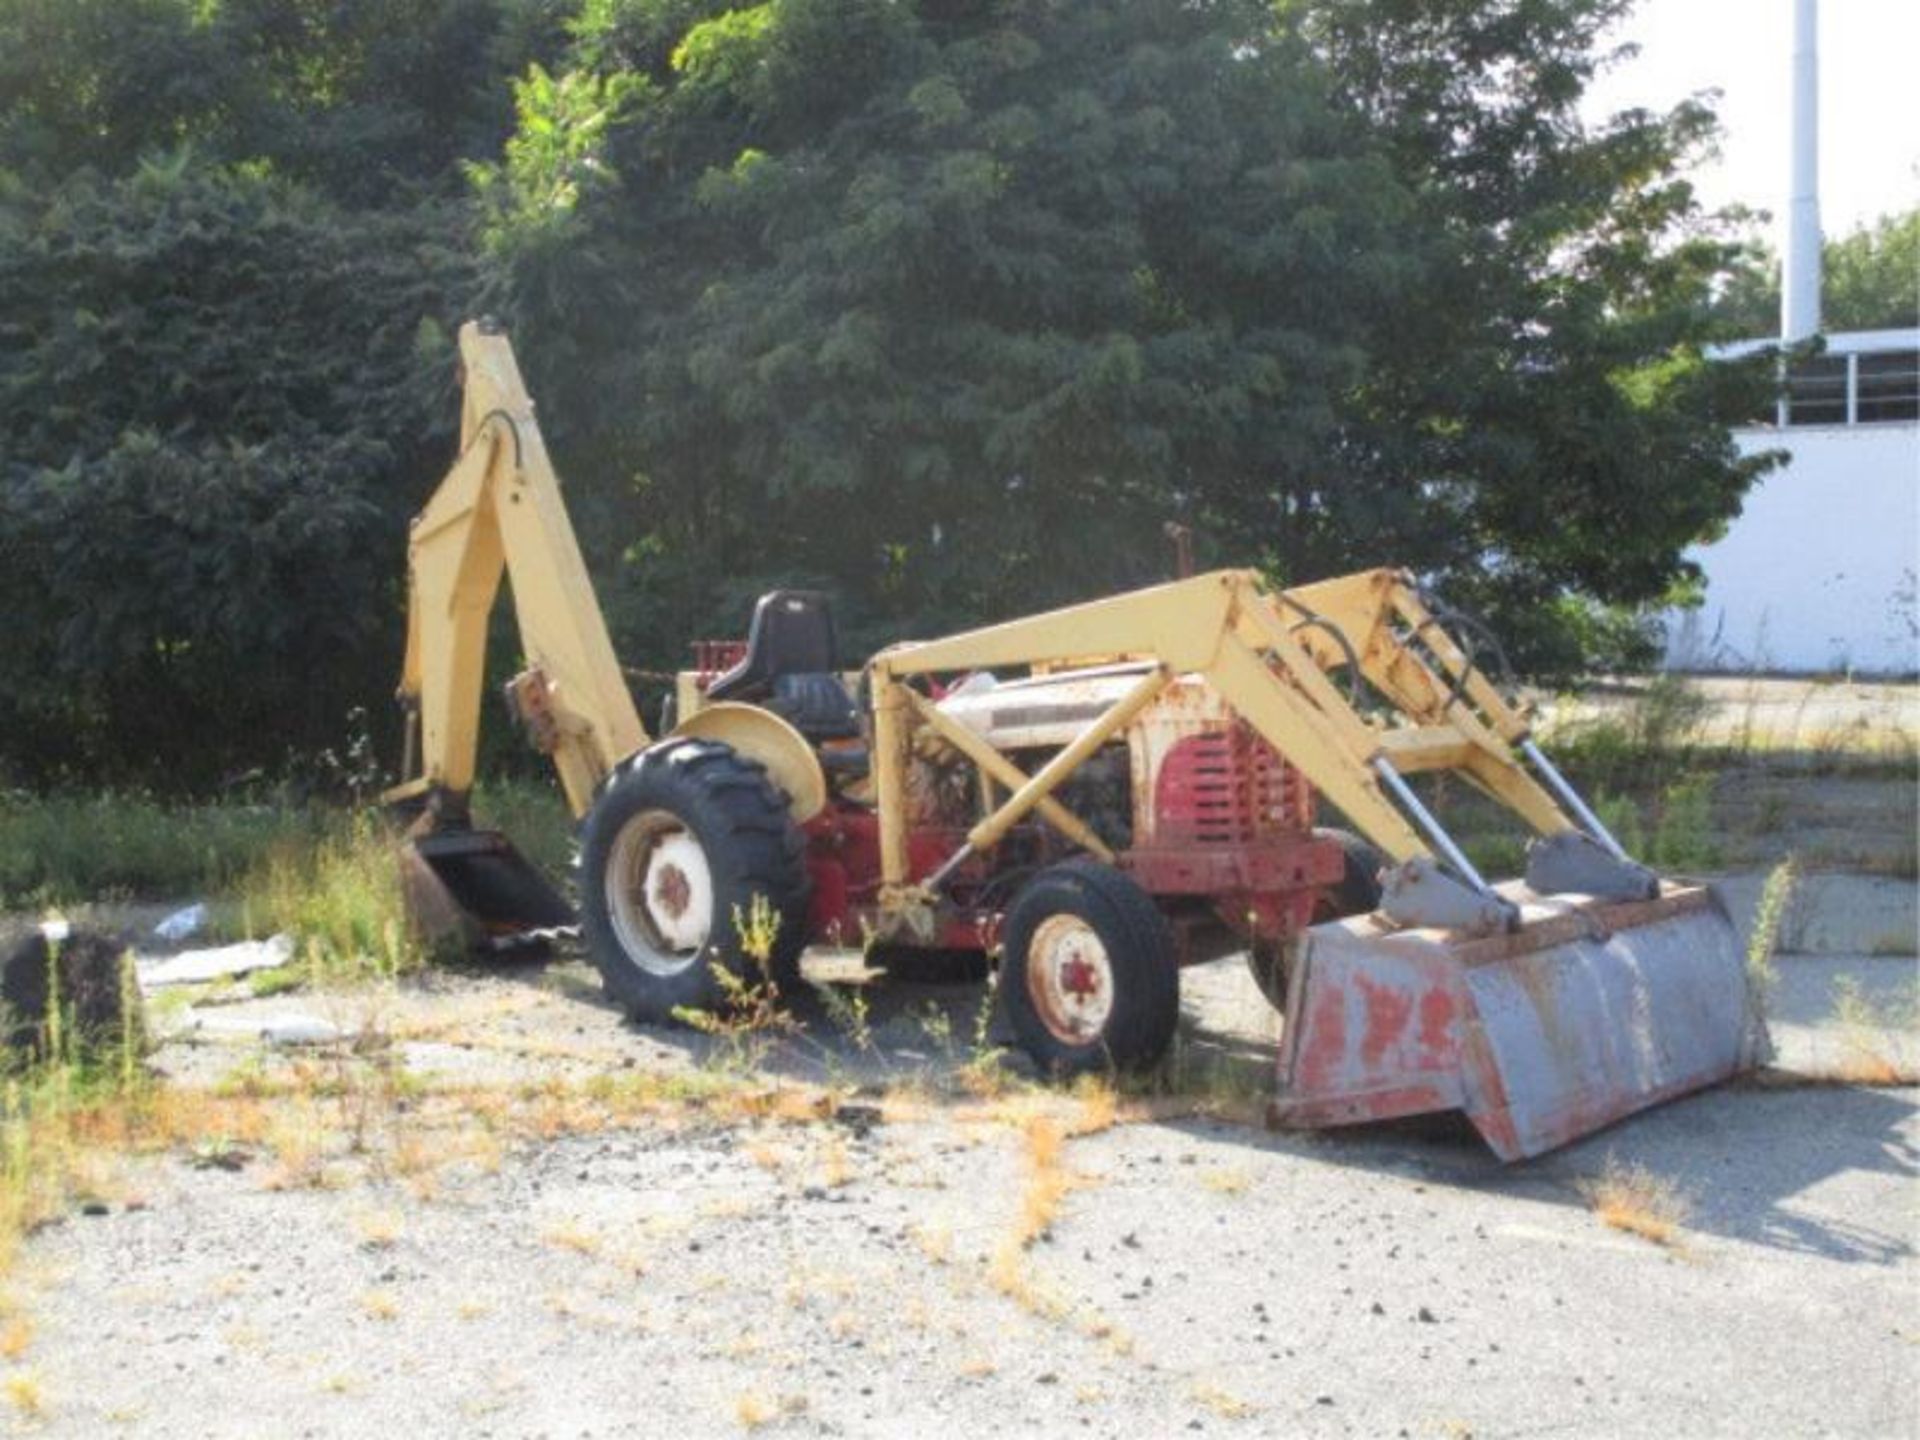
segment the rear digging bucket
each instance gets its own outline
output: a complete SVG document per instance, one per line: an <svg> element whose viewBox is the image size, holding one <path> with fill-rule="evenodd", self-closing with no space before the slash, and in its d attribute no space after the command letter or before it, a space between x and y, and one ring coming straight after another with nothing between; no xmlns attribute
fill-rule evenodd
<svg viewBox="0 0 1920 1440"><path fill-rule="evenodd" d="M455 828L412 837L401 846L402 883L412 920L427 939L452 941L472 950L497 951L544 942L554 930L576 925L574 910L551 884L500 832Z"/></svg>
<svg viewBox="0 0 1920 1440"><path fill-rule="evenodd" d="M1438 930L1395 930L1373 914L1313 928L1292 979L1273 1120L1281 1126L1328 1126L1452 1109L1463 1109L1497 1155L1508 1161L1543 1153L1661 1101L1715 1084L1768 1058L1771 1046L1747 976L1739 937L1718 897L1708 888L1665 885L1658 899L1604 903L1578 896L1537 897L1518 885L1502 891L1521 906L1522 924L1513 933L1473 939Z"/></svg>

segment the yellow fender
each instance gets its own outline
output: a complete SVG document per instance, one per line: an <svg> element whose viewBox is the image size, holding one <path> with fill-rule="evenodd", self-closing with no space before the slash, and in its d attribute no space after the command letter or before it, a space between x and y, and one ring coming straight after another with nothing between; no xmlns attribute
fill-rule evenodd
<svg viewBox="0 0 1920 1440"><path fill-rule="evenodd" d="M674 727L667 738L698 738L726 744L745 757L763 765L773 783L785 793L794 822L804 824L826 807L827 789L824 773L813 747L791 724L772 712L756 705L737 702L720 702L706 706Z"/></svg>

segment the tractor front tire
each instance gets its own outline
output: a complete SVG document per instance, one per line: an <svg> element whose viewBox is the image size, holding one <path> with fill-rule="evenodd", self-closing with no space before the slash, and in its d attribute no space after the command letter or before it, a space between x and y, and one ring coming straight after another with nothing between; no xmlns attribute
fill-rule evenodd
<svg viewBox="0 0 1920 1440"><path fill-rule="evenodd" d="M1263 938L1255 940L1249 947L1246 957L1248 968L1256 984L1273 1009L1285 1014L1287 1006L1287 992L1300 938L1294 937L1284 944Z"/></svg>
<svg viewBox="0 0 1920 1440"><path fill-rule="evenodd" d="M1090 859L1076 859L1044 870L1021 891L1007 913L999 977L1003 1003L1017 1041L1043 1072L1060 1077L1105 1070L1140 1070L1156 1064L1171 1042L1179 1015L1179 973L1171 931L1154 901L1128 875Z"/></svg>
<svg viewBox="0 0 1920 1440"><path fill-rule="evenodd" d="M685 739L657 744L624 762L605 783L582 827L580 875L582 938L609 995L635 1020L662 1024L682 1011L715 1012L767 981L789 994L799 979L798 959L806 941L807 882L803 841L783 798L759 764L714 741Z"/></svg>

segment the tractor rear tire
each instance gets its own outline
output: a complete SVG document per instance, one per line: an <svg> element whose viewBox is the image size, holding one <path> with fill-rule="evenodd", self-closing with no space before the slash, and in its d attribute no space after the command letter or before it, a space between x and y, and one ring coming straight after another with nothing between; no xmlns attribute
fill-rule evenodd
<svg viewBox="0 0 1920 1440"><path fill-rule="evenodd" d="M628 760L609 777L583 824L580 873L582 938L609 995L635 1020L661 1024L682 1011L716 1012L765 981L790 994L799 981L798 957L805 945L808 888L803 839L762 766L718 742L686 738L656 744Z"/></svg>
<svg viewBox="0 0 1920 1440"><path fill-rule="evenodd" d="M1179 1014L1179 970L1171 930L1152 898L1121 871L1089 859L1075 859L1042 871L1020 892L1007 913L999 988L1016 1040L1043 1072L1061 1077L1106 1070L1140 1070L1157 1063L1172 1040Z"/></svg>

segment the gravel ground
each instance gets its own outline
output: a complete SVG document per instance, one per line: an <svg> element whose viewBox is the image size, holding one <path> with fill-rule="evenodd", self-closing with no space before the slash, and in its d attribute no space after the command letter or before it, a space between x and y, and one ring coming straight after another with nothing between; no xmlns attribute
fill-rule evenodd
<svg viewBox="0 0 1920 1440"><path fill-rule="evenodd" d="M1199 1122L1123 1125L1069 1144L1062 1164L1080 1183L1008 1286L993 1261L1021 1210L1018 1132L915 1121L855 1132L634 1130L544 1145L430 1205L397 1190L268 1193L248 1175L162 1163L140 1210L75 1221L44 1240L37 1261L57 1282L40 1309L49 1432L242 1435L727 1433L765 1423L796 1434L920 1434L945 1425L992 1433L1162 1435L1189 1429L1312 1434L1911 1434L1915 1424L1916 1339L1911 1174L1920 1127L1912 1092L1723 1091L1671 1107L1540 1163L1504 1171L1461 1134L1407 1131L1330 1142ZM1679 1249L1664 1249L1598 1226L1577 1188L1610 1160L1641 1162L1695 1197Z"/></svg>
<svg viewBox="0 0 1920 1440"><path fill-rule="evenodd" d="M835 1119L662 1109L542 1141L522 1133L491 1155L435 1154L328 1189L291 1184L263 1146L169 1154L131 1165L102 1215L78 1215L36 1237L23 1265L35 1338L5 1376L30 1381L42 1412L10 1423L39 1434L511 1436L974 1433L1483 1435L1909 1435L1920 1431L1920 1294L1914 1260L1920 1091L1730 1088L1662 1107L1540 1161L1501 1168L1465 1127L1444 1120L1307 1137L1212 1120L1107 1114L1089 1099L912 1100L914 1081L949 1077L969 1059L981 993L870 981L855 957L810 958L809 976L870 999L869 1035L858 1043L817 1004L757 1064L758 1078L833 1083L854 1097ZM578 962L434 976L396 991L167 1006L159 1066L182 1086L240 1076L256 1087L316 1063L258 1045L262 1025L294 1014L390 1035L396 1071L533 1107L604 1076L740 1077L706 1036L624 1026ZM1916 967L1885 938L1913 932L1914 885L1875 877L1816 876L1799 901L1772 1008L1783 1064L1830 1065L1860 1046L1913 1059ZM1267 1085L1275 1023L1236 960L1189 973L1181 1062L1226 1097ZM1681 1228L1665 1246L1602 1225L1583 1186L1636 1165L1676 1198ZM1736 914L1749 914L1758 877L1735 877L1727 890ZM1048 1129L1067 1135L1057 1162L1041 1160Z"/></svg>

